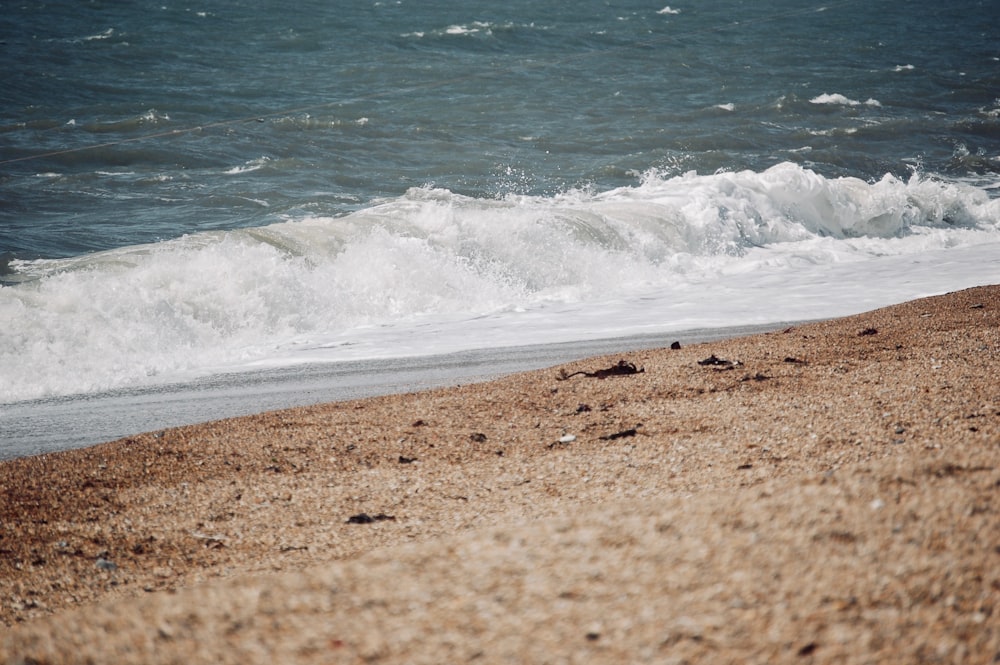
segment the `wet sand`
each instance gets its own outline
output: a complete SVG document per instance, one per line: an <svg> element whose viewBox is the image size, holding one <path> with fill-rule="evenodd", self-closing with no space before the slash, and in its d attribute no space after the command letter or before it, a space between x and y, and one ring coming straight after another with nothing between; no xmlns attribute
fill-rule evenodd
<svg viewBox="0 0 1000 665"><path fill-rule="evenodd" d="M1000 654L1000 287L984 287L886 308L867 314L736 339L598 357L473 385L300 408L139 435L105 445L0 463L0 622L0 663L608 662L988 663Z"/></svg>
<svg viewBox="0 0 1000 665"><path fill-rule="evenodd" d="M116 390L103 393L25 401L0 407L0 460L86 447L137 433L322 403L409 392L490 380L515 372L527 371L605 354L660 348L678 339L686 343L709 341L769 331L790 326L792 322L722 328L700 329L571 342L472 350L439 355L397 358L377 358L296 365L215 375L187 382Z"/></svg>

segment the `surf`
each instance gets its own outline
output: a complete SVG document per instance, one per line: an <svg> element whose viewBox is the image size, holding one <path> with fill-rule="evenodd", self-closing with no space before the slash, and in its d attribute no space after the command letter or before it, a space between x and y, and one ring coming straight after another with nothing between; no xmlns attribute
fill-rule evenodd
<svg viewBox="0 0 1000 665"><path fill-rule="evenodd" d="M481 343L507 345L641 332L684 326L748 324L746 309L722 315L680 306L712 290L763 304L773 321L813 313L780 303L790 293L802 300L804 283L830 308L853 305L856 295L824 296L820 277L849 265L858 280L889 257L901 262L882 279L921 282L920 272L934 271L921 257L1000 242L1000 201L979 188L917 174L905 181L890 175L869 183L853 178L828 178L789 162L765 170L672 175L648 171L636 185L599 192L572 189L552 196L507 195L499 198L478 198L435 187L414 188L402 195L338 217L302 215L262 227L198 233L169 240L60 259L9 262L0 292L0 317L8 323L1 334L0 372L5 378L0 399L6 402L174 381L250 366L440 352L468 344L464 338L488 321L492 331ZM948 279L979 282L997 267L987 258ZM595 322L608 307L617 310L617 324ZM926 294L886 285L888 291L902 298Z"/></svg>

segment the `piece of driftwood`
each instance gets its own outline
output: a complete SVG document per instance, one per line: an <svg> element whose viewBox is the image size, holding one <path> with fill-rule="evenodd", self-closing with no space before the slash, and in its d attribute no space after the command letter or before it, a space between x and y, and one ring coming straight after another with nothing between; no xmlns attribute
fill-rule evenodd
<svg viewBox="0 0 1000 665"><path fill-rule="evenodd" d="M563 368L560 372L556 380L565 380L577 375L581 375L586 377L602 379L613 376L623 376L632 375L645 372L644 368L637 368L635 364L619 359L618 363L607 368L594 371L595 372L579 371L568 374Z"/></svg>

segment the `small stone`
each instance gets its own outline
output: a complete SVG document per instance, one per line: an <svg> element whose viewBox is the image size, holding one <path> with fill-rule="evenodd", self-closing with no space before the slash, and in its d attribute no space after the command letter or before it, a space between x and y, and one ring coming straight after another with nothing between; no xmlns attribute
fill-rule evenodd
<svg viewBox="0 0 1000 665"><path fill-rule="evenodd" d="M798 656L808 656L813 654L817 649L819 645L815 642L810 642L798 650Z"/></svg>
<svg viewBox="0 0 1000 665"><path fill-rule="evenodd" d="M559 443L570 443L576 440L578 438L572 434L566 434L559 439Z"/></svg>
<svg viewBox="0 0 1000 665"><path fill-rule="evenodd" d="M625 430L606 435L600 437L601 440L614 440L627 437L632 437L637 435L637 429L633 428Z"/></svg>
<svg viewBox="0 0 1000 665"><path fill-rule="evenodd" d="M767 380L772 377L759 372L752 376L748 375L743 379L744 382L749 381L755 381L759 382Z"/></svg>
<svg viewBox="0 0 1000 665"><path fill-rule="evenodd" d="M368 524L372 523L376 520L366 513L359 513L348 518L347 523L350 524Z"/></svg>
<svg viewBox="0 0 1000 665"><path fill-rule="evenodd" d="M736 364L732 361L720 358L719 358L713 354L706 358L697 362L700 366L719 366L730 367Z"/></svg>
<svg viewBox="0 0 1000 665"><path fill-rule="evenodd" d="M97 568L110 572L112 572L118 569L117 564L102 557L97 559L95 564Z"/></svg>
<svg viewBox="0 0 1000 665"><path fill-rule="evenodd" d="M348 518L346 522L348 524L370 524L382 521L394 521L396 520L395 516L388 515L383 513L373 516L366 513L359 513Z"/></svg>

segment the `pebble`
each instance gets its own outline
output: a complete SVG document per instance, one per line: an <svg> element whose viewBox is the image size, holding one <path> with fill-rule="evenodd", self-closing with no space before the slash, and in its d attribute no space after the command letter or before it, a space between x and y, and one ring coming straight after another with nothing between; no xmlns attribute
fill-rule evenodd
<svg viewBox="0 0 1000 665"><path fill-rule="evenodd" d="M117 570L118 566L113 562L104 558L98 558L95 564L97 568L107 571L111 572Z"/></svg>

